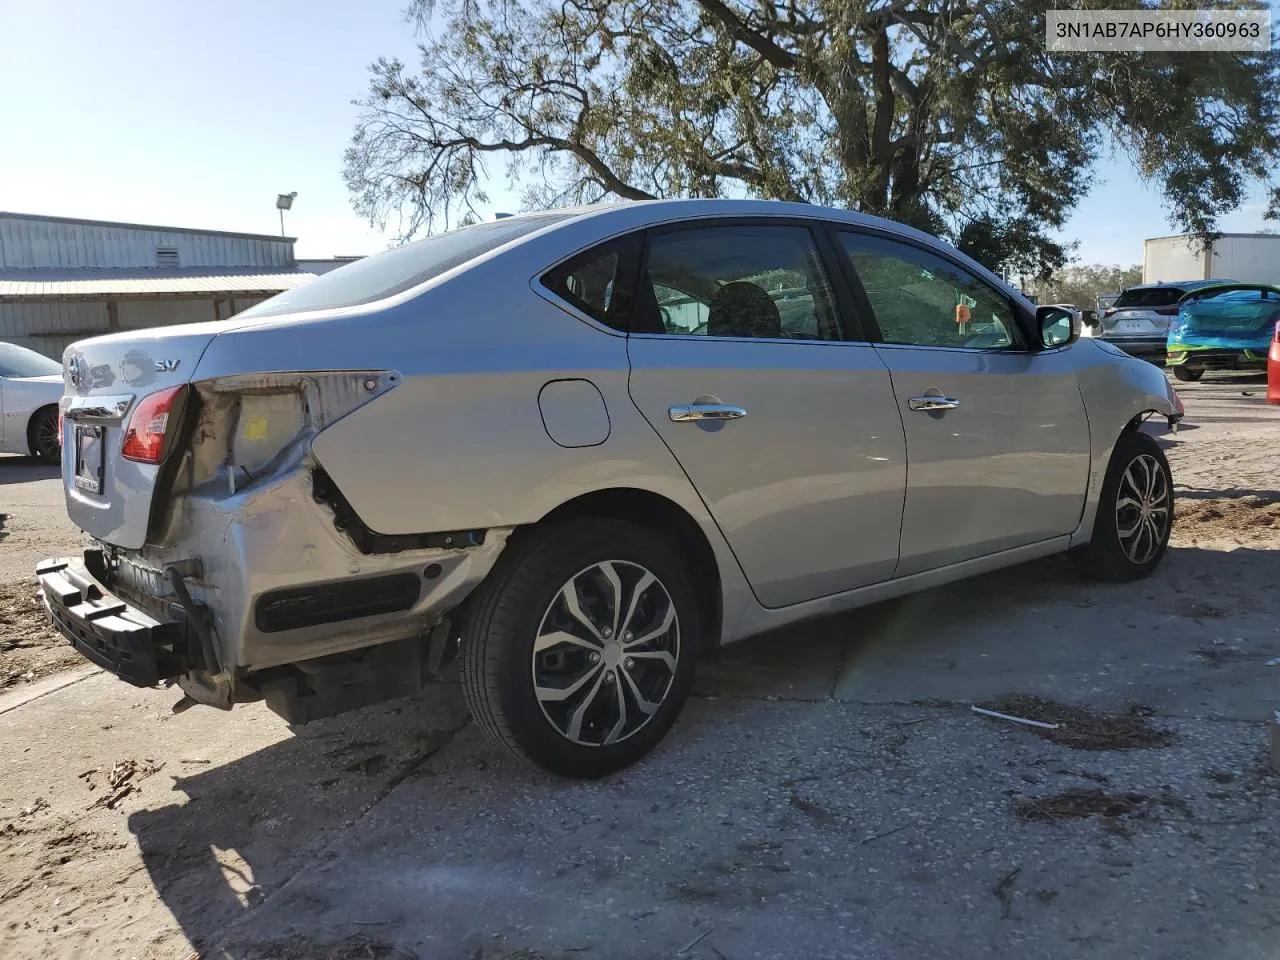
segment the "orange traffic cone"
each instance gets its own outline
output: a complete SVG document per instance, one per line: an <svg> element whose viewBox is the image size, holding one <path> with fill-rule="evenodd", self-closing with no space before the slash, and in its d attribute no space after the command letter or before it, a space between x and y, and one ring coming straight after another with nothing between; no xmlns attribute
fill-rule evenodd
<svg viewBox="0 0 1280 960"><path fill-rule="evenodd" d="M1277 322L1274 335L1269 349L1267 369L1267 403L1280 405L1280 322Z"/></svg>

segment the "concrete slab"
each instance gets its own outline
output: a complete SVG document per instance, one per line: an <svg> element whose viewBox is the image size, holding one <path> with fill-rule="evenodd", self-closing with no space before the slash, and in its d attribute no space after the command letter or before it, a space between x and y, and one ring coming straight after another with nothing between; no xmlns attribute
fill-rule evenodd
<svg viewBox="0 0 1280 960"><path fill-rule="evenodd" d="M1027 693L1111 710L1129 703L1147 704L1162 714L1264 720L1280 705L1280 672L1264 663L1280 653L1280 600L1273 591L1259 592L1258 582L1280 582L1280 550L1171 548L1159 577L1129 585L1098 585L1083 581L1062 561L1047 561L936 590L864 612L859 639L849 645L834 692L836 699L866 702L917 700L971 702L1009 693Z"/></svg>
<svg viewBox="0 0 1280 960"><path fill-rule="evenodd" d="M207 957L317 956L353 935L385 951L426 958L744 958L1059 957L1272 958L1274 912L1280 905L1280 864L1266 852L1277 837L1280 791L1259 771L1262 749L1257 729L1246 724L1174 725L1181 738L1171 749L1086 755L954 710L735 699L694 702L672 741L645 765L598 783L565 783L498 761L471 727L356 823L317 862L241 918ZM1013 814L1018 802L1068 789L1099 788L1154 797L1131 822L1026 823ZM167 900L183 927L201 928L199 907ZM1212 777L1241 770L1225 787ZM238 847L241 837L225 834L219 842Z"/></svg>

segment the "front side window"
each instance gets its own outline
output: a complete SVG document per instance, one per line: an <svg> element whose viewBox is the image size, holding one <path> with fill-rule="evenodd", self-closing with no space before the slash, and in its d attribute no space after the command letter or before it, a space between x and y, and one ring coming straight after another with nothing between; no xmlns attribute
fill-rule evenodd
<svg viewBox="0 0 1280 960"><path fill-rule="evenodd" d="M918 247L871 235L842 232L839 238L865 290L885 343L975 349L1021 349L1021 340L1009 300L963 268Z"/></svg>
<svg viewBox="0 0 1280 960"><path fill-rule="evenodd" d="M826 340L842 338L829 285L812 235L806 227L745 224L688 228L655 234L650 243L646 283L651 297L643 307L647 314L635 328L637 332L736 338Z"/></svg>

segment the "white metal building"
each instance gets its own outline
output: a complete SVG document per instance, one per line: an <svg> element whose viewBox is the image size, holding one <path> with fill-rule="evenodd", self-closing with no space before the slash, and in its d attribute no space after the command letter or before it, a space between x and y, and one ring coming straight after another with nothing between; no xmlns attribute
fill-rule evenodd
<svg viewBox="0 0 1280 960"><path fill-rule="evenodd" d="M312 279L314 273L300 269L293 252L294 238L40 216L0 212L0 340L17 343L59 359L66 346L78 339L113 331L226 318L275 294Z"/></svg>
<svg viewBox="0 0 1280 960"><path fill-rule="evenodd" d="M1206 246L1193 237L1185 235L1148 239L1144 243L1143 283L1149 283L1212 279L1232 279L1240 282L1280 284L1280 235L1228 233L1220 235Z"/></svg>

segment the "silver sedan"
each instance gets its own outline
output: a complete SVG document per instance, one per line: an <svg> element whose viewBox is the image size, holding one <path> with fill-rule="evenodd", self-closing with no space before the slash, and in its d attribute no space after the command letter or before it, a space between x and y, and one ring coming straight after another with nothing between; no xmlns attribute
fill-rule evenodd
<svg viewBox="0 0 1280 960"><path fill-rule="evenodd" d="M1137 427L1151 415L1177 420L1182 407L1160 371L1098 340L1079 340L1078 314L1031 304L987 270L934 238L892 222L812 206L742 201L655 201L529 214L456 230L361 260L225 321L81 340L65 352L63 467L69 516L99 542L82 557L47 560L37 570L53 622L85 656L136 685L176 681L190 700L223 708L259 698L294 724L417 691L457 660L470 710L493 739L516 754L564 776L600 776L640 758L668 732L687 697L700 651L785 625L1069 550L1088 575L1123 581L1150 574L1167 548L1174 485L1161 449Z"/></svg>

